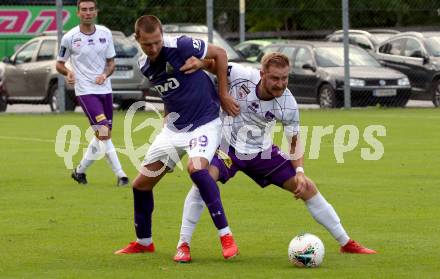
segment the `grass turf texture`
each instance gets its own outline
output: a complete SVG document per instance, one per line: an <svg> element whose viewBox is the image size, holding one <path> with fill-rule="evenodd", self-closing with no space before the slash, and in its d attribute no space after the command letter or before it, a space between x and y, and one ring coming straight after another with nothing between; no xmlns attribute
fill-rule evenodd
<svg viewBox="0 0 440 279"><path fill-rule="evenodd" d="M440 111L432 109L373 109L358 110L302 111L302 125L335 125L335 129L343 125L355 125L360 130L360 141L357 147L344 155L345 164L337 164L333 152L334 133L323 138L318 161L308 159L308 146L306 152L305 170L339 214L346 229L353 238L380 252L376 255L340 255L337 244L327 232L313 220L301 201L295 201L289 193L272 186L262 190L241 173L221 188L223 201L231 226L242 255L231 261L223 260L216 231L206 211L196 230L192 244L193 263L187 265L173 263L172 258L178 238L183 202L191 182L185 171L178 170L166 176L155 189L155 209L153 217L153 235L157 252L153 254L127 255L117 256L112 253L134 239L132 193L130 187L120 188L115 186L116 180L105 160L98 161L87 171L89 186L82 186L73 181L62 159L55 155L54 141L57 131L62 125L71 124L79 126L83 135L88 126L82 114L50 115L0 115L0 278L296 278L438 278L440 240L438 236L440 163L439 130ZM322 267L315 269L298 269L287 262L287 246L292 237L301 232L310 232L319 236L325 244L326 253ZM378 137L386 149L383 158L377 161L361 160L360 147L368 147L361 135L367 125L382 125L386 127L387 137ZM123 146L123 113L116 113L113 141L118 148ZM131 179L138 172L126 156L120 155L122 164ZM152 130L144 130L133 134L135 146L143 145ZM134 121L138 124L151 114L137 113ZM81 159L81 151L74 158L74 165ZM312 139L309 129L308 145Z"/></svg>

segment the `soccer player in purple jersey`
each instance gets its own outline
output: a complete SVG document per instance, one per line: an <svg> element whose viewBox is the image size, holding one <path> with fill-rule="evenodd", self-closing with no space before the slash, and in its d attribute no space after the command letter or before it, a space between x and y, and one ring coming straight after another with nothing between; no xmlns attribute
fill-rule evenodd
<svg viewBox="0 0 440 279"><path fill-rule="evenodd" d="M227 59L226 52L221 48L208 44L202 40L185 36L177 38L164 37L160 20L156 16L146 15L138 18L135 24L135 37L147 57L141 58L139 64L141 71L153 84L163 99L166 117L165 126L157 136L147 152L140 172L133 182L134 208L134 218L137 240L122 249L118 250L114 254L127 254L149 252L154 252L155 248L152 239L152 214L154 206L153 193L153 188L168 171L172 170L183 155L187 153L189 157L187 169L192 180L199 190L202 199L207 206L213 221L218 230L222 246L223 255L226 260L238 255L238 249L235 243L224 212L217 185L208 172L208 167L220 142L221 134L221 121L219 117L219 100L222 104L223 109L232 115L237 115L239 111L238 105L232 97L227 93ZM213 59L216 63L219 90L218 95L210 78L203 70L197 70L190 74L183 73L180 69L188 58L193 57Z"/></svg>
<svg viewBox="0 0 440 279"><path fill-rule="evenodd" d="M113 110L111 82L108 77L112 74L115 68L114 58L115 52L111 31L103 26L94 24L97 13L97 4L95 0L78 0L77 5L78 9L77 14L80 19L80 24L65 34L62 39L56 66L57 71L65 76L68 83L75 86L76 97L94 130L96 135L90 143L80 163L73 171L71 177L80 184L87 184L86 171L91 164L104 152L106 158L117 178L117 186L128 185L129 181L120 163L114 146L111 139ZM64 63L70 59L73 70L67 68Z"/></svg>
<svg viewBox="0 0 440 279"><path fill-rule="evenodd" d="M225 117L223 121L223 131L224 141L211 162L209 172L214 180L224 183L234 176L237 171L242 171L259 185L263 187L273 184L292 193L296 199L302 199L314 219L326 228L339 243L341 247L340 251L344 253L375 254L374 250L369 249L350 239L342 225L338 216L333 208L319 192L314 182L304 174L304 161L299 142L299 113L296 101L291 92L287 89L289 70L289 59L281 53L269 53L262 58L262 71L244 67L238 64L230 63L228 69L228 76L230 87L229 93L238 101L240 108L240 114L234 118ZM190 242L196 225L205 206L196 187L192 187L185 200L182 221L181 231L176 253L174 260L178 262L191 262L190 247ZM283 125L285 134L290 141L290 156L282 152L272 141L271 132L278 119ZM215 61L190 58L182 69L189 73L196 69L203 67L212 73L216 73Z"/></svg>

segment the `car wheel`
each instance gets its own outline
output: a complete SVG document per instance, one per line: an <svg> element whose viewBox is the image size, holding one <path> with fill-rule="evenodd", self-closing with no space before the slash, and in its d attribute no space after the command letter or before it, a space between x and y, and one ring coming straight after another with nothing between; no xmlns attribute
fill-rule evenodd
<svg viewBox="0 0 440 279"><path fill-rule="evenodd" d="M434 81L432 87L432 101L435 107L439 107L440 105L440 79L438 79Z"/></svg>
<svg viewBox="0 0 440 279"><path fill-rule="evenodd" d="M393 107L405 107L409 100L410 96L400 96L400 97L395 99L395 100L392 101L390 105Z"/></svg>
<svg viewBox="0 0 440 279"><path fill-rule="evenodd" d="M5 93L0 91L0 112L2 112L6 111L8 103L7 102L7 97Z"/></svg>
<svg viewBox="0 0 440 279"><path fill-rule="evenodd" d="M50 87L49 92L49 105L52 112L59 111L57 98L58 96L58 85L55 81ZM76 106L75 98L73 93L69 91L65 91L65 110L68 111L74 111Z"/></svg>
<svg viewBox="0 0 440 279"><path fill-rule="evenodd" d="M338 106L337 101L337 99L335 91L332 87L332 86L328 84L325 84L320 87L319 92L319 104L321 108L334 108Z"/></svg>

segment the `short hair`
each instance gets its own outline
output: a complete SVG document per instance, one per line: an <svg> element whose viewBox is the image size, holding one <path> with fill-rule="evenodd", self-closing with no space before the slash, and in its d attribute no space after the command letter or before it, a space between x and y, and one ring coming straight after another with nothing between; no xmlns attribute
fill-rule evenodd
<svg viewBox="0 0 440 279"><path fill-rule="evenodd" d="M79 11L80 4L84 2L93 2L95 6L96 9L97 5L97 1L95 0L78 0L77 3L77 8Z"/></svg>
<svg viewBox="0 0 440 279"><path fill-rule="evenodd" d="M270 66L281 67L285 67L290 65L290 62L287 56L281 53L277 52L271 52L273 53L268 53L263 56L261 60L262 68L263 70L267 70Z"/></svg>
<svg viewBox="0 0 440 279"><path fill-rule="evenodd" d="M163 33L162 24L160 20L156 16L152 15L143 15L136 20L135 25L135 31L136 37L139 37L141 31L147 33L152 33L158 29L159 28L161 33Z"/></svg>

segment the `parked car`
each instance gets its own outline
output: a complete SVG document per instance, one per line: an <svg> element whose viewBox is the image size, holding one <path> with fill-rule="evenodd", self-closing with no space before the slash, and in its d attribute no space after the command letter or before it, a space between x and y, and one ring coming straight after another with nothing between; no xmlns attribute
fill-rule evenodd
<svg viewBox="0 0 440 279"><path fill-rule="evenodd" d="M393 35L400 32L396 30L386 29L372 29L367 31L361 30L350 29L348 35L349 33L349 43L360 47L370 52L374 52L379 44ZM333 42L343 42L343 30L338 30L333 33L327 36L326 40Z"/></svg>
<svg viewBox="0 0 440 279"><path fill-rule="evenodd" d="M57 40L56 33L52 32L47 32L30 40L21 47L9 58L3 59L4 63L0 63L1 82L0 91L0 111L5 111L8 104L24 103L39 104L49 104L52 111L57 110L57 95L58 89L57 78L58 74L55 68L57 52ZM137 61L140 54L136 46L120 32L112 31L116 53L115 61L116 67L115 71L111 77L113 90L114 102L124 108L129 106L133 102L139 100L144 100L144 95L149 86L148 80L143 77L139 71L137 65ZM75 109L76 103L74 88L66 84L66 93L65 104L66 110L70 111Z"/></svg>
<svg viewBox="0 0 440 279"><path fill-rule="evenodd" d="M405 32L391 37L380 45L376 53L377 57L382 63L388 67L396 69L406 74L410 80L414 94L411 98L422 100L431 100L436 107L440 107L440 32Z"/></svg>
<svg viewBox="0 0 440 279"><path fill-rule="evenodd" d="M264 49L264 53L276 51L281 52L288 56L291 61L291 67L288 86L299 103L317 103L323 108L331 108L344 106L344 49L341 43L310 41L292 41L284 44L273 44ZM353 106L362 106L379 104L387 106L405 106L411 94L411 88L408 78L400 72L382 66L371 54L359 47L351 45L349 50L350 56L350 75L351 101Z"/></svg>
<svg viewBox="0 0 440 279"><path fill-rule="evenodd" d="M261 39L259 40L248 40L240 43L234 46L234 48L242 57L251 62L256 62L258 57L260 54L263 48L269 45L276 43L283 43L284 41L285 40L275 39Z"/></svg>

